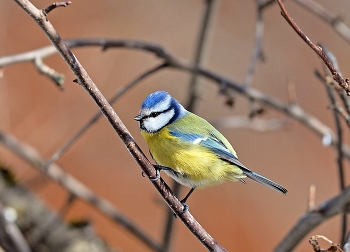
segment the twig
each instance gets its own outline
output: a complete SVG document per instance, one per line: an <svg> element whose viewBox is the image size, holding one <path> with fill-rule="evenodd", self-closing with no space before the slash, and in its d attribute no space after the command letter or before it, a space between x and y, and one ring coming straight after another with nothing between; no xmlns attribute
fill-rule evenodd
<svg viewBox="0 0 350 252"><path fill-rule="evenodd" d="M256 0L256 4L257 16L255 26L255 44L251 58L246 74L244 78L243 85L247 86L248 87L251 85L258 60L263 58L263 51L262 53L263 44L262 46L263 41L264 27L263 16L263 12L264 8L262 6L266 7L266 3L262 0Z"/></svg>
<svg viewBox="0 0 350 252"><path fill-rule="evenodd" d="M336 103L336 104L332 106L332 105L328 107L338 112L344 119L348 125L349 127L350 125L350 114L347 113L344 108L339 105L341 104ZM338 91L337 88L339 88L339 86L334 86L331 80L330 81L328 77L328 81L318 70L315 70L314 73L317 78L321 81L321 83L325 84L326 83L330 83L335 90ZM345 98L348 99L348 98L345 94ZM341 88L341 92L343 92L344 94L344 92Z"/></svg>
<svg viewBox="0 0 350 252"><path fill-rule="evenodd" d="M344 160L344 155L341 148L343 140L343 132L341 124L340 119L339 113L335 110L333 110L334 119L338 138L337 151L338 155L337 159L338 169L338 173L340 188L341 192L345 187ZM331 78L325 74L325 78L326 82L325 83L326 89L330 102L331 106L338 107L331 83ZM342 245L345 243L345 239L347 230L347 214L343 212L341 223L341 239L340 241ZM338 64L335 55L330 51L328 49L325 45L321 45L322 48L327 57L331 60L332 64L339 70Z"/></svg>
<svg viewBox="0 0 350 252"><path fill-rule="evenodd" d="M339 95L345 107L347 116L350 116L350 99L342 89L337 86L333 85L334 86L338 88L335 88ZM320 45L326 55L332 63L337 71L341 74L340 68L336 57L335 56L328 48L326 45L320 43ZM334 82L330 83L333 84L333 83Z"/></svg>
<svg viewBox="0 0 350 252"><path fill-rule="evenodd" d="M337 159L338 169L338 173L340 188L341 191L344 190L345 186L344 164L343 163L344 156L341 148L343 140L343 133L340 120L339 115L337 111L333 110L333 113L336 127L337 131L338 140L337 149L338 156ZM344 244L347 228L347 214L343 212L342 216L341 225L341 244ZM332 88L329 83L326 83L326 89L332 106L336 106L336 102L334 93L333 92Z"/></svg>
<svg viewBox="0 0 350 252"><path fill-rule="evenodd" d="M210 21L212 18L214 8L215 0L205 0L205 9L202 21L198 38L196 48L194 59L194 66L198 66L201 64L203 56L204 48L207 41L207 38L210 25ZM190 82L189 87L189 93L187 102L185 106L189 111L193 111L195 108L197 102L200 95L200 89L198 83L198 73L192 73Z"/></svg>
<svg viewBox="0 0 350 252"><path fill-rule="evenodd" d="M288 13L282 1L283 0L277 0L278 3L281 9L281 14L295 31L316 53L323 61L326 65L329 70L331 71L333 78L339 85L341 87L345 90L348 96L350 96L350 87L347 79L345 80L344 80L327 57L320 46L318 46L311 41L302 31L297 25Z"/></svg>
<svg viewBox="0 0 350 252"><path fill-rule="evenodd" d="M292 251L298 244L309 232L328 219L338 214L348 211L348 207L350 203L350 186L348 186L338 195L320 204L314 211L305 213L292 228L288 233L275 248L274 252L281 252Z"/></svg>
<svg viewBox="0 0 350 252"><path fill-rule="evenodd" d="M71 4L73 2L69 1L65 1L67 2L57 2L53 3L47 7L42 10L42 11L45 16L51 11L57 8L58 7L65 7Z"/></svg>
<svg viewBox="0 0 350 252"><path fill-rule="evenodd" d="M312 246L315 252L343 252L343 250L341 249L339 244L334 244L331 240L326 237L322 235L314 235L316 236L312 236L309 240L309 242ZM330 246L327 250L321 249L318 243L318 239L321 238L325 240L326 241L331 244L331 248Z"/></svg>
<svg viewBox="0 0 350 252"><path fill-rule="evenodd" d="M78 82L85 90L95 102L118 134L121 139L130 153L148 177L155 177L156 173L155 169L138 146L125 126L116 113L91 79L78 60L60 37L57 32L51 24L29 0L15 0L18 5L39 25L49 39L58 50L77 78ZM172 193L170 189L163 179L152 181L152 183L169 206L177 215L189 229L208 250L213 251L226 251L223 247L212 238L194 218L189 211L183 213L183 205Z"/></svg>
<svg viewBox="0 0 350 252"><path fill-rule="evenodd" d="M54 163L48 167L45 159L41 157L37 151L31 147L23 143L22 143L13 136L0 132L0 142L16 154L31 164L51 179L62 185L65 188L71 193L88 202L114 221L125 228L127 230L133 235L134 235L149 247L154 250L158 251L159 247L150 237L125 216L108 201L96 194L79 181L67 173L60 167Z"/></svg>
<svg viewBox="0 0 350 252"><path fill-rule="evenodd" d="M47 166L56 161L61 157L63 153L67 151L89 128L97 122L99 118L103 115L99 110L85 125L81 128L61 147L55 152L47 162ZM126 85L122 87L120 87L110 99L108 102L112 105L113 104L123 95L132 88L136 85L142 80L151 75L164 68L168 64L164 63L161 63L143 73L137 77L132 81Z"/></svg>
<svg viewBox="0 0 350 252"><path fill-rule="evenodd" d="M62 90L63 90L64 79L65 77L63 74L59 73L52 68L43 63L42 59L39 57L38 57L34 59L34 62L35 66L39 73L40 73L46 76L50 79Z"/></svg>
<svg viewBox="0 0 350 252"><path fill-rule="evenodd" d="M309 11L322 19L335 29L338 34L343 37L346 41L350 43L350 28L342 21L341 17L335 15L331 13L318 3L312 0L294 0L294 1L302 6Z"/></svg>
<svg viewBox="0 0 350 252"><path fill-rule="evenodd" d="M315 210L316 200L316 187L313 183L312 185L310 185L308 201L308 204L307 211L310 212Z"/></svg>

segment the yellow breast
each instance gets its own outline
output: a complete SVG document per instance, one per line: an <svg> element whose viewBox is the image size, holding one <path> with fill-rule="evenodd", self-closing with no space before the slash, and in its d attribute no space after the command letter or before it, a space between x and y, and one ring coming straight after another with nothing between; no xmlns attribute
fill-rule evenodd
<svg viewBox="0 0 350 252"><path fill-rule="evenodd" d="M142 130L141 132L147 143L153 157L159 165L168 167L183 175L179 177L175 177L168 173L171 176L181 184L192 187L195 186L202 187L220 183L226 179L234 180L233 175L234 173L236 178L243 177L240 169L220 159L206 148L197 144L181 141L177 138L171 135L166 127L155 133L148 133Z"/></svg>

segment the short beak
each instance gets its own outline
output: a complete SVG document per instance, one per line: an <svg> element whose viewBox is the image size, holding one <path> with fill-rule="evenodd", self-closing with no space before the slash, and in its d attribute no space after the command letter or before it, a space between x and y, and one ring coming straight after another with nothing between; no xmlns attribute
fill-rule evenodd
<svg viewBox="0 0 350 252"><path fill-rule="evenodd" d="M142 117L141 115L137 115L134 119L134 120L139 121L143 118Z"/></svg>

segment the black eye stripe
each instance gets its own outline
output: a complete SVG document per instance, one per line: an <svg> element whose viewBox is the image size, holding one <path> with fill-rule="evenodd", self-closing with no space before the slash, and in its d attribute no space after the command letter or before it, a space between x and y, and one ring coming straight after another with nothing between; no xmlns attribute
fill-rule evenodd
<svg viewBox="0 0 350 252"><path fill-rule="evenodd" d="M153 118L156 117L162 113L168 112L169 111L173 109L172 107L171 107L167 109L159 112L153 112L149 115L144 117L143 119L149 118Z"/></svg>

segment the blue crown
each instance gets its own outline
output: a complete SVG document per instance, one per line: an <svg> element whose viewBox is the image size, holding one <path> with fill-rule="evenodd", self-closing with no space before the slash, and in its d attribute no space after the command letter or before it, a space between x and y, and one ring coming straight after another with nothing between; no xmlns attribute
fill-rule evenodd
<svg viewBox="0 0 350 252"><path fill-rule="evenodd" d="M149 109L153 107L157 104L163 101L168 98L169 98L170 95L167 92L163 91L157 91L155 92L150 94L144 101L141 106L142 109Z"/></svg>

